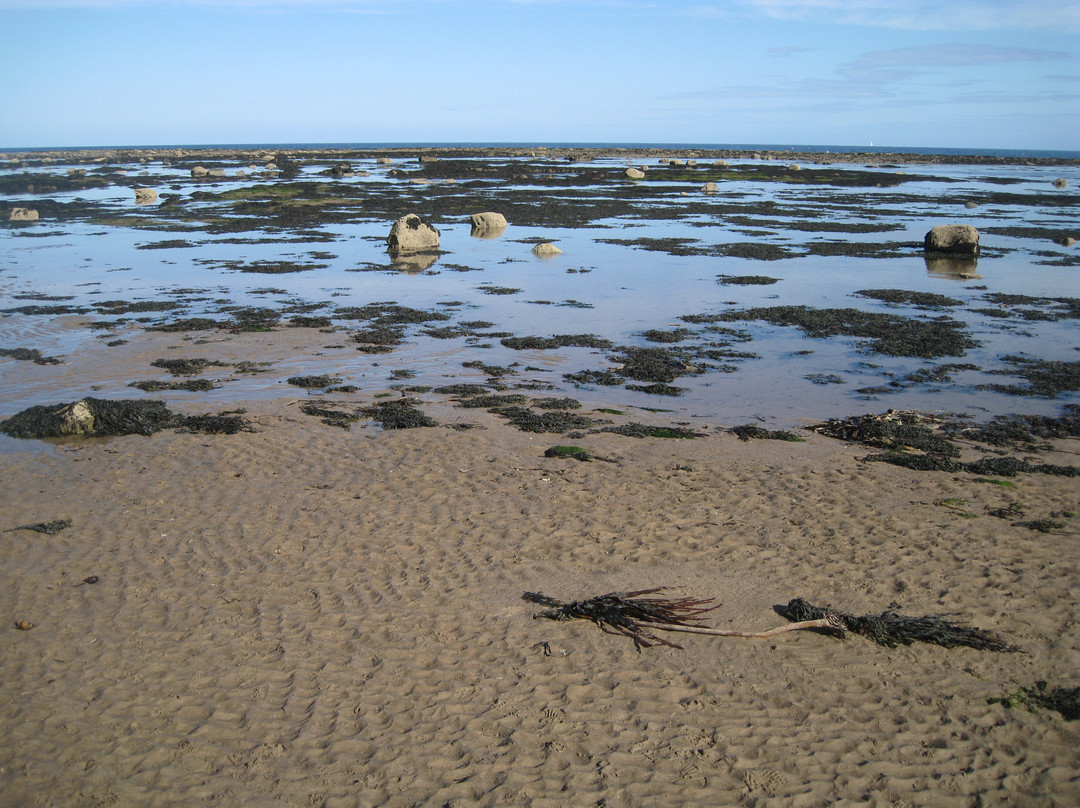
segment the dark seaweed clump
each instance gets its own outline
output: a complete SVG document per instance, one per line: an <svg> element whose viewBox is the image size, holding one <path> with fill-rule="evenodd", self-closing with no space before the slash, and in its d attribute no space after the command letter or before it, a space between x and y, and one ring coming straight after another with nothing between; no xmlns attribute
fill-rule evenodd
<svg viewBox="0 0 1080 808"><path fill-rule="evenodd" d="M525 432L544 433L564 433L571 430L591 427L599 422L594 419L581 415L562 411L551 411L538 413L528 408L519 406L497 407L492 412L508 420L510 424Z"/></svg>
<svg viewBox="0 0 1080 808"><path fill-rule="evenodd" d="M516 337L510 337L501 340L501 344L508 348L518 350L524 349L539 350L544 350L568 347L580 347L604 349L612 348L612 344L609 340L590 334L579 334L577 335L557 335L545 338L536 336Z"/></svg>
<svg viewBox="0 0 1080 808"><path fill-rule="evenodd" d="M922 308L931 308L950 307L962 305L962 301L935 293L902 290L896 289L865 289L854 292L858 296L876 299L893 305L912 305Z"/></svg>
<svg viewBox="0 0 1080 808"><path fill-rule="evenodd" d="M1064 466L1053 464L1037 464L1011 457L985 457L979 460L966 463L934 455L913 454L899 451L892 451L861 458L865 462L883 462L919 471L943 471L953 473L964 471L981 476L991 476L1014 477L1020 473L1039 473L1067 477L1080 477L1080 466Z"/></svg>
<svg viewBox="0 0 1080 808"><path fill-rule="evenodd" d="M519 394L482 394L459 400L456 406L464 408L468 408L477 409L481 408L486 409L524 404L527 401L526 396Z"/></svg>
<svg viewBox="0 0 1080 808"><path fill-rule="evenodd" d="M214 389L219 386L215 382L205 379L194 379L178 382L168 382L149 380L131 382L128 386L147 392L155 392L167 390L173 391L204 392Z"/></svg>
<svg viewBox="0 0 1080 808"><path fill-rule="evenodd" d="M777 283L780 279L762 275L743 275L739 276L721 275L716 278L721 285L771 285Z"/></svg>
<svg viewBox="0 0 1080 808"><path fill-rule="evenodd" d="M464 396L477 396L488 392L488 388L484 385L464 383L436 387L433 392L438 394Z"/></svg>
<svg viewBox="0 0 1080 808"><path fill-rule="evenodd" d="M574 446L557 445L549 448L545 451L544 456L550 458L569 458L585 462L593 460L592 455L582 447Z"/></svg>
<svg viewBox="0 0 1080 808"><path fill-rule="evenodd" d="M931 358L960 355L978 344L967 335L963 323L943 316L932 320L919 320L892 314L867 312L852 308L836 309L816 309L805 306L760 307L712 315L687 316L680 318L688 322L730 322L762 320L774 325L799 327L809 338L824 338L838 336L849 336L871 340L867 350L886 355Z"/></svg>
<svg viewBox="0 0 1080 808"><path fill-rule="evenodd" d="M226 366L220 362L203 358L194 358L192 359L159 359L151 362L151 366L162 368L175 376L192 376L201 374L207 367L216 366Z"/></svg>
<svg viewBox="0 0 1080 808"><path fill-rule="evenodd" d="M936 435L933 430L922 423L923 419L917 412L889 412L885 416L873 415L858 416L847 419L832 419L823 424L813 427L814 431L832 438L893 450L913 449L944 457L956 457L960 455L959 449L946 439Z"/></svg>
<svg viewBox="0 0 1080 808"><path fill-rule="evenodd" d="M990 699L988 703L999 703L1010 709L1021 706L1031 711L1038 709L1049 709L1060 713L1067 721L1080 720L1080 687L1067 687L1057 686L1050 688L1045 681L1037 681L1034 687L1022 687L1008 696L998 699Z"/></svg>
<svg viewBox="0 0 1080 808"><path fill-rule="evenodd" d="M540 409L549 410L557 410L580 409L582 405L578 400L568 397L559 397L557 398L537 399L532 402L532 406Z"/></svg>
<svg viewBox="0 0 1080 808"><path fill-rule="evenodd" d="M987 385L983 388L1015 395L1052 398L1063 392L1080 390L1080 362L1054 361L1035 360L1017 356L1006 356L1002 360L1013 365L1011 369L989 371L993 374L1015 376L1022 378L1027 382L1027 386L1015 385Z"/></svg>
<svg viewBox="0 0 1080 808"><path fill-rule="evenodd" d="M800 597L789 601L784 614L790 621L797 622L819 619L832 615L838 616L848 630L866 637L881 645L891 648L901 644L908 645L915 641L939 645L946 648L965 647L998 652L1016 652L1021 650L992 632L960 625L942 619L936 615L912 617L886 611L878 615L853 616L829 609L813 606Z"/></svg>
<svg viewBox="0 0 1080 808"><path fill-rule="evenodd" d="M686 354L672 349L630 346L621 348L619 353L609 358L614 362L621 363L621 374L637 381L669 383L682 376L700 374L703 370L691 364Z"/></svg>
<svg viewBox="0 0 1080 808"><path fill-rule="evenodd" d="M669 427L653 426L637 423L628 423L626 424L602 428L599 432L609 432L635 438L692 439L700 436L698 432L680 427Z"/></svg>
<svg viewBox="0 0 1080 808"><path fill-rule="evenodd" d="M135 434L147 436L167 428L186 429L190 431L231 434L247 427L247 422L235 416L182 416L171 411L160 401L122 400L105 400L88 397L74 403L55 405L41 405L29 408L0 422L0 431L18 439L61 437L75 434L95 436L115 436Z"/></svg>
<svg viewBox="0 0 1080 808"><path fill-rule="evenodd" d="M313 375L311 376L295 376L287 378L287 383L307 389L319 389L342 383L342 378L326 375Z"/></svg>
<svg viewBox="0 0 1080 808"><path fill-rule="evenodd" d="M726 432L736 435L741 441L748 441L752 439L764 439L779 440L793 442L804 442L804 439L789 431L781 430L769 430L753 424L748 424L730 428Z"/></svg>
<svg viewBox="0 0 1080 808"><path fill-rule="evenodd" d="M359 415L352 412L347 412L311 402L304 402L300 407L300 411L304 414L320 418L326 424L339 427L348 430L352 422L359 421Z"/></svg>
<svg viewBox="0 0 1080 808"><path fill-rule="evenodd" d="M947 424L944 429L948 434L964 439L1000 447L1046 448L1045 441L1052 439L1073 438L1080 437L1080 405L1071 404L1065 406L1060 417L1053 417L1037 415L1009 415L996 417L986 424L973 426L960 423Z"/></svg>
<svg viewBox="0 0 1080 808"><path fill-rule="evenodd" d="M50 365L63 364L63 359L56 357L44 356L39 349L16 348L12 349L0 348L0 357L9 357L21 361L32 361L37 364L42 365Z"/></svg>
<svg viewBox="0 0 1080 808"><path fill-rule="evenodd" d="M433 427L438 425L436 421L423 413L416 407L417 399L403 398L384 402L362 410L363 415L379 423L382 428L388 430L427 427Z"/></svg>

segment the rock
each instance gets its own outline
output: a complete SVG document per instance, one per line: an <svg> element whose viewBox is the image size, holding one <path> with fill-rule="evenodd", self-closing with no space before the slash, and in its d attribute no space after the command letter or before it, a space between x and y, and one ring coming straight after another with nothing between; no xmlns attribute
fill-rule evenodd
<svg viewBox="0 0 1080 808"><path fill-rule="evenodd" d="M14 207L9 215L9 221L37 221L39 218L38 210L21 207Z"/></svg>
<svg viewBox="0 0 1080 808"><path fill-rule="evenodd" d="M633 179L642 179L646 176L644 171L637 168L631 167L626 170L625 174L628 178Z"/></svg>
<svg viewBox="0 0 1080 808"><path fill-rule="evenodd" d="M1068 183L1065 178L1056 178L1051 184L1056 188L1063 188L1067 187Z"/></svg>
<svg viewBox="0 0 1080 808"><path fill-rule="evenodd" d="M1077 244L1077 239L1071 236L1066 236L1058 242L1061 246L1071 247Z"/></svg>
<svg viewBox="0 0 1080 808"><path fill-rule="evenodd" d="M86 169L68 168L66 173L68 177L79 178L86 177L87 173Z"/></svg>
<svg viewBox="0 0 1080 808"><path fill-rule="evenodd" d="M531 252L539 257L549 257L562 253L561 249L551 243L539 243L532 248Z"/></svg>
<svg viewBox="0 0 1080 808"><path fill-rule="evenodd" d="M415 214L409 214L398 219L393 225L387 240L388 249L391 253L404 254L433 251L439 249L439 231Z"/></svg>
<svg viewBox="0 0 1080 808"><path fill-rule="evenodd" d="M973 201L969 201L965 203L965 208L970 209L974 209L978 208L978 204Z"/></svg>
<svg viewBox="0 0 1080 808"><path fill-rule="evenodd" d="M719 161L714 161L713 166L716 167L730 167L731 164L726 160L717 160Z"/></svg>
<svg viewBox="0 0 1080 808"><path fill-rule="evenodd" d="M419 163L427 163L436 162L438 159L438 157L433 155L423 155L418 158Z"/></svg>
<svg viewBox="0 0 1080 808"><path fill-rule="evenodd" d="M215 177L219 178L227 176L224 168L213 168L208 170L207 175L211 177Z"/></svg>
<svg viewBox="0 0 1080 808"><path fill-rule="evenodd" d="M388 157L380 157L376 159L376 163L380 165L392 165L394 162L394 160Z"/></svg>
<svg viewBox="0 0 1080 808"><path fill-rule="evenodd" d="M924 239L925 251L933 253L943 253L957 255L977 255L979 251L979 233L973 226L957 224L935 226L926 235Z"/></svg>
<svg viewBox="0 0 1080 808"><path fill-rule="evenodd" d="M484 212L471 215L471 233L473 237L489 239L502 235L508 224L506 218L502 214L494 212Z"/></svg>
<svg viewBox="0 0 1080 808"><path fill-rule="evenodd" d="M202 166L197 165L191 169L190 174L192 178L202 178L206 176L208 172L206 168Z"/></svg>
<svg viewBox="0 0 1080 808"><path fill-rule="evenodd" d="M717 183L711 181L706 183L701 187L701 191L708 194L717 193L719 190Z"/></svg>
<svg viewBox="0 0 1080 808"><path fill-rule="evenodd" d="M136 204L143 205L152 204L157 201L158 197L156 190L148 188L135 188L134 191Z"/></svg>

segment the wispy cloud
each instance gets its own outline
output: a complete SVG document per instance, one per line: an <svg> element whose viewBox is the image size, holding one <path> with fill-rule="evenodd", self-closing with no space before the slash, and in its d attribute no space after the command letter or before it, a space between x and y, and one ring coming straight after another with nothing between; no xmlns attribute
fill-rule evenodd
<svg viewBox="0 0 1080 808"><path fill-rule="evenodd" d="M821 23L830 23L911 30L948 30L952 31L991 30L1045 29L1056 31L1080 31L1080 6L1073 0L961 0L942 3L938 0L736 0L743 7L773 19Z"/></svg>

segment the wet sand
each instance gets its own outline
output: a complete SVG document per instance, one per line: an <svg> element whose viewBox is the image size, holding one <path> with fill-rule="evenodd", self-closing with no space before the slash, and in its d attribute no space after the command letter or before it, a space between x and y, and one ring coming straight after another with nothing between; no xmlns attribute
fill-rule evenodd
<svg viewBox="0 0 1080 808"><path fill-rule="evenodd" d="M986 513L1019 501L1033 518L1079 509L1075 479L1020 474L1013 487L859 461L868 450L808 433L808 442L742 441L705 423L697 440L636 439L608 433L577 438L520 432L486 412L424 408L438 420L475 426L382 431L362 421L346 432L298 412L301 396L246 403L256 431L214 436L174 432L44 445L27 441L0 455L0 529L66 517L73 525L52 536L25 530L5 531L0 608L0 804L28 806L797 805L1072 806L1080 796L1080 725L1052 712L991 702L1041 681L1075 688L1080 656L1076 519L1056 534L1039 533ZM535 620L521 593L535 590L563 600L655 586L672 586L671 594L717 598L713 626L760 631L786 622L773 608L797 596L851 613L950 613L1021 645L1020 655L920 645L887 649L865 640L798 631L763 640L675 636L684 649L644 649L586 623ZM580 444L602 461L544 458L548 446ZM1076 455L1051 453L1041 460L1069 464Z"/></svg>

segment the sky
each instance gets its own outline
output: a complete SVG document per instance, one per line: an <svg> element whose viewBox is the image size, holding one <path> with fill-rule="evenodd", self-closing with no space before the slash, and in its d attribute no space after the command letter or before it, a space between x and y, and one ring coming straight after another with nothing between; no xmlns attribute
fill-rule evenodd
<svg viewBox="0 0 1080 808"><path fill-rule="evenodd" d="M220 144L430 142L770 144L1080 150L1080 3L1071 0L437 0L0 0L0 148Z"/></svg>

